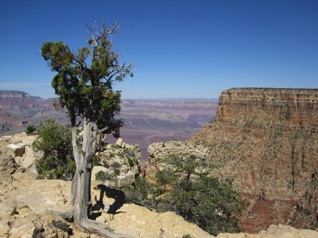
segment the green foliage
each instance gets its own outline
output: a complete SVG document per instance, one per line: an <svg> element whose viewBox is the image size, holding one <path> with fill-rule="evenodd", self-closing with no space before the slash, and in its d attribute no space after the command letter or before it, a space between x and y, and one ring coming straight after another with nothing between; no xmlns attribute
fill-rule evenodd
<svg viewBox="0 0 318 238"><path fill-rule="evenodd" d="M70 180L72 179L76 169L76 166L72 154L71 137L71 133L69 127L60 125L56 121L49 119L40 124L37 129L38 136L33 143L33 147L35 151L43 150L43 157L37 161L36 167L40 178L44 179L57 179Z"/></svg>
<svg viewBox="0 0 318 238"><path fill-rule="evenodd" d="M31 125L27 126L27 127L25 131L25 132L27 135L31 135L36 131L36 127L34 125Z"/></svg>
<svg viewBox="0 0 318 238"><path fill-rule="evenodd" d="M113 84L117 81L121 81L127 76L133 76L131 72L132 64L119 64L119 55L112 50L112 44L109 38L116 33L118 28L116 24L106 27L103 22L98 32L95 28L89 29L92 38L88 39L88 46L78 49L78 51L73 53L65 43L61 42L48 42L44 43L41 49L42 56L48 63L52 71L58 72L52 79L52 86L55 90L55 92L60 98L60 105L67 108L72 127L76 125L76 116L85 117L91 121L96 122L99 128L108 128L104 133L112 133L116 136L119 136L119 128L123 125L123 121L115 117L120 110L120 91L113 91Z"/></svg>
<svg viewBox="0 0 318 238"><path fill-rule="evenodd" d="M122 188L125 194L126 200L149 208L153 208L152 201L149 197L151 193L148 191L151 191L152 187L145 179L146 178L142 177L138 176L135 181L136 182L132 185L126 185Z"/></svg>
<svg viewBox="0 0 318 238"><path fill-rule="evenodd" d="M191 235L187 234L185 235L183 235L182 238L191 238Z"/></svg>
<svg viewBox="0 0 318 238"><path fill-rule="evenodd" d="M238 194L232 189L231 183L227 182L222 182L218 179L214 177L210 177L206 175L202 175L196 180L189 183L184 179L180 181L177 184L171 192L170 197L174 205L175 211L187 220L197 224L203 229L207 231L212 235L216 235L221 232L239 232L237 221L231 214L241 211L242 207L242 201Z"/></svg>
<svg viewBox="0 0 318 238"><path fill-rule="evenodd" d="M128 156L128 160L127 158L129 166L132 167L136 164L135 163L133 159L129 157Z"/></svg>
<svg viewBox="0 0 318 238"><path fill-rule="evenodd" d="M116 174L102 171L100 171L96 173L95 178L95 179L103 182L108 181L112 181L116 178Z"/></svg>
<svg viewBox="0 0 318 238"><path fill-rule="evenodd" d="M92 167L97 166L103 166L101 160L101 158L99 156L95 155L94 155L92 159Z"/></svg>
<svg viewBox="0 0 318 238"><path fill-rule="evenodd" d="M114 171L115 175L120 175L120 169L118 168L114 168Z"/></svg>
<svg viewBox="0 0 318 238"><path fill-rule="evenodd" d="M122 167L120 166L122 165L118 162L117 161L113 162L112 166L114 169Z"/></svg>
<svg viewBox="0 0 318 238"><path fill-rule="evenodd" d="M69 235L72 235L73 233L73 231L71 227L66 223L59 220L55 220L57 221L53 221L52 224L54 227L59 229L65 232Z"/></svg>
<svg viewBox="0 0 318 238"><path fill-rule="evenodd" d="M166 211L171 210L182 216L187 220L196 224L211 234L216 235L221 232L239 232L237 220L233 215L239 213L243 207L243 202L238 193L233 190L231 180L221 181L217 178L209 176L209 166L204 162L192 155L181 154L179 155L173 155L165 159L166 164L164 168L156 173L156 184L149 184L145 179L139 179L135 184L133 191L129 191L128 195L132 200L144 205L154 208L158 211Z"/></svg>

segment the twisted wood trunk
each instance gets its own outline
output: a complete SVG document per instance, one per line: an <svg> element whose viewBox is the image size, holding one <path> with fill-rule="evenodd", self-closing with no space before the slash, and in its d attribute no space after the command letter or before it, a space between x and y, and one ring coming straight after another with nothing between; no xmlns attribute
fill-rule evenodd
<svg viewBox="0 0 318 238"><path fill-rule="evenodd" d="M91 204L91 181L92 159L96 151L97 143L98 129L96 123L84 120L84 126L82 146L78 146L76 126L72 127L72 143L74 156L76 164L76 172L72 181L71 196L71 209L61 214L65 218L72 219L76 228L82 231L93 233L97 233L103 236L113 238L121 238L128 237L116 234L106 225L89 219Z"/></svg>

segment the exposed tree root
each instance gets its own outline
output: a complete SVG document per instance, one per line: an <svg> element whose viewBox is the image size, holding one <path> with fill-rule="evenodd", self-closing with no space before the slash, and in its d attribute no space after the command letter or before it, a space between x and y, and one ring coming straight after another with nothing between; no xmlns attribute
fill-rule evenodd
<svg viewBox="0 0 318 238"><path fill-rule="evenodd" d="M68 221L72 221L73 220L73 216L74 208L73 206L72 208L68 210L63 212L59 212L58 215Z"/></svg>
<svg viewBox="0 0 318 238"><path fill-rule="evenodd" d="M82 221L73 223L76 228L81 231L89 233L93 233L98 234L104 237L113 238L130 238L130 236L123 235L114 233L112 229L108 226L106 224L100 223L96 221L88 219L83 219ZM50 210L47 211L48 214L57 215L70 222L73 221L73 216L74 208L71 208L71 209L61 212Z"/></svg>
<svg viewBox="0 0 318 238"><path fill-rule="evenodd" d="M105 237L112 238L131 238L128 236L114 233L112 229L108 226L105 224L97 222L93 220L85 219L84 219L79 223L81 224L74 224L77 228L90 233L95 233L101 235Z"/></svg>
<svg viewBox="0 0 318 238"><path fill-rule="evenodd" d="M70 208L69 210L61 212L60 211L48 210L47 209L46 213L54 215L59 216L68 221L72 221L73 219L73 217L74 207Z"/></svg>

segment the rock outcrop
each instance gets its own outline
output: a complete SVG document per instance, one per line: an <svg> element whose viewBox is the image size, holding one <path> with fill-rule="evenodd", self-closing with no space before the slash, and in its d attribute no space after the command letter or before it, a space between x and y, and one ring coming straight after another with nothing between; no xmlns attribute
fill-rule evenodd
<svg viewBox="0 0 318 238"><path fill-rule="evenodd" d="M32 147L32 144L35 138L34 134L29 136L25 133L20 133L22 134L18 134L5 136L0 137L0 159L5 158L12 157L18 165L20 167L24 169L32 170L34 173L35 169L35 161L41 157L43 153L39 152L35 152Z"/></svg>
<svg viewBox="0 0 318 238"><path fill-rule="evenodd" d="M98 173L102 173L100 177L104 178L104 184L109 187L114 188L121 188L126 185L132 185L135 181L135 177L140 173L141 161L141 154L139 145L130 145L126 143L120 137L115 144L107 144L102 152L98 152L97 156L99 159L99 164L102 166L94 166L92 172L92 180L98 178Z"/></svg>
<svg viewBox="0 0 318 238"><path fill-rule="evenodd" d="M199 133L192 137L191 142L202 145L210 149L209 157L215 166L214 175L224 178L233 178L235 187L243 196L246 200L246 208L241 219L241 228L246 231L257 232L268 227L272 224L288 224L301 228L317 229L318 223L318 110L318 90L312 89L280 89L242 88L226 90L222 93L219 100L219 105L216 119L212 122L207 124Z"/></svg>
<svg viewBox="0 0 318 238"><path fill-rule="evenodd" d="M148 152L149 154L148 161L145 165L145 176L148 181L154 182L156 181L155 177L157 172L162 169L167 165L166 160L170 156L176 154L192 155L196 157L197 160L202 161L207 160L209 156L209 149L203 146L195 144L190 142L182 141L167 141L163 142L152 143L148 148Z"/></svg>

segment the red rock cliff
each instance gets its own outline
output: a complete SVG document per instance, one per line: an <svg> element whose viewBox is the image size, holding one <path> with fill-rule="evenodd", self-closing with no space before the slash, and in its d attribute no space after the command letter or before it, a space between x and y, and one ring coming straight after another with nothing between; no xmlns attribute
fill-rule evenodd
<svg viewBox="0 0 318 238"><path fill-rule="evenodd" d="M314 89L269 89L237 88L224 91L220 96L218 109L217 120L222 121L226 121L235 117L243 113L248 114L258 114L268 118L283 120L291 127L312 125L316 127L318 126L318 90Z"/></svg>
<svg viewBox="0 0 318 238"><path fill-rule="evenodd" d="M310 89L264 89L242 88L223 91L220 97L216 120L206 125L203 130L193 136L192 141L208 146L211 150L210 159L216 166L214 174L222 178L230 177L234 179L235 188L246 198L246 208L241 219L241 226L244 231L257 232L266 228L271 224L289 224L296 227L317 229L318 219L318 96L318 90Z"/></svg>

